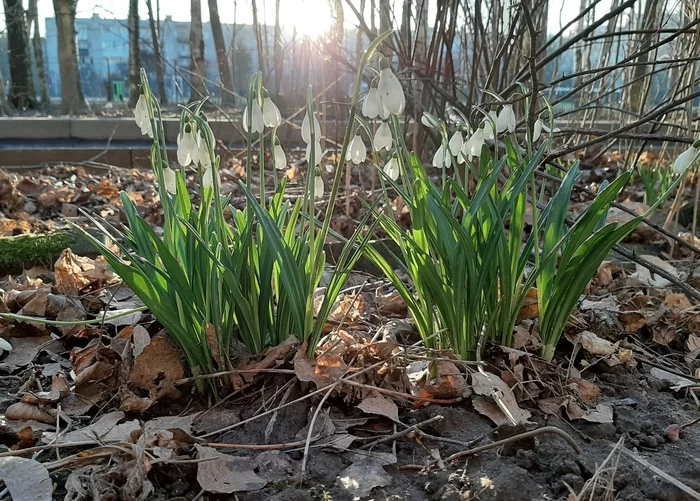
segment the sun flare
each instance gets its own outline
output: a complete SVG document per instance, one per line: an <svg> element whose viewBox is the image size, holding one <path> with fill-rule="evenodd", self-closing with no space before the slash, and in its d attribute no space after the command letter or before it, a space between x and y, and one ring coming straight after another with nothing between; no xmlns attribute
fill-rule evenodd
<svg viewBox="0 0 700 501"><path fill-rule="evenodd" d="M334 20L327 0L286 0L282 3L280 11L281 24L290 29L296 29L298 36L312 38L317 38L328 31L332 27Z"/></svg>

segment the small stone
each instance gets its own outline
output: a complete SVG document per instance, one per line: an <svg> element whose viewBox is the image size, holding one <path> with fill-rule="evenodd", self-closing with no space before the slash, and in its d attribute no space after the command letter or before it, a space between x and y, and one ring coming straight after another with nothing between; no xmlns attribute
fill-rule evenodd
<svg viewBox="0 0 700 501"><path fill-rule="evenodd" d="M79 209L77 205L72 204L68 203L64 203L61 208L62 215L66 217L77 217L79 214Z"/></svg>
<svg viewBox="0 0 700 501"><path fill-rule="evenodd" d="M646 447L652 448L656 448L658 446L657 441L655 437L651 435L644 437L641 442L642 445Z"/></svg>
<svg viewBox="0 0 700 501"><path fill-rule="evenodd" d="M578 464L574 460L570 459L564 459L557 465L556 470L556 474L561 475L572 474L579 475L581 474L581 470Z"/></svg>
<svg viewBox="0 0 700 501"><path fill-rule="evenodd" d="M436 495L436 499L440 501L461 501L461 494L459 490L455 486L450 484L445 484Z"/></svg>
<svg viewBox="0 0 700 501"><path fill-rule="evenodd" d="M597 439L601 439L610 440L614 439L617 432L617 428L611 423L599 423L597 424L590 424L583 429L584 433L585 433L592 438Z"/></svg>
<svg viewBox="0 0 700 501"><path fill-rule="evenodd" d="M640 445L640 441L637 439L632 438L632 439L629 440L630 445L634 447L639 447Z"/></svg>
<svg viewBox="0 0 700 501"><path fill-rule="evenodd" d="M653 435L656 441L658 446L659 446L663 445L666 441L666 439L660 434L656 433Z"/></svg>

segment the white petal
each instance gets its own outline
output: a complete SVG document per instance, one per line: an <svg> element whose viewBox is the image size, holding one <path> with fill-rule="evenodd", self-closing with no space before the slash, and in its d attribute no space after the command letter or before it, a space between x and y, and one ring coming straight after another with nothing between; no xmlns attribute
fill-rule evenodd
<svg viewBox="0 0 700 501"><path fill-rule="evenodd" d="M192 160L190 143L191 145L190 133L184 132L183 137L179 133L178 136L177 159L179 164L184 167L188 166Z"/></svg>
<svg viewBox="0 0 700 501"><path fill-rule="evenodd" d="M214 172L213 174L214 169L210 167L206 169L205 170L202 179L202 188L205 189L212 188L213 186L213 178Z"/></svg>
<svg viewBox="0 0 700 501"><path fill-rule="evenodd" d="M533 129L533 135L532 140L533 142L538 140L541 135L543 128L543 123L541 119L537 119L534 124Z"/></svg>
<svg viewBox="0 0 700 501"><path fill-rule="evenodd" d="M311 134L309 116L307 112L302 123L301 130L301 135L304 142L308 144L311 142ZM314 115L314 132L315 140L318 141L321 136L321 127L318 120Z"/></svg>
<svg viewBox="0 0 700 501"><path fill-rule="evenodd" d="M366 147L360 135L355 135L350 144L349 147L350 160L356 165L361 163L366 160Z"/></svg>
<svg viewBox="0 0 700 501"><path fill-rule="evenodd" d="M247 134L248 130L248 107L246 106L243 111L242 120L242 127Z"/></svg>
<svg viewBox="0 0 700 501"><path fill-rule="evenodd" d="M693 163L698 152L698 148L692 147L691 147L678 156L675 161L673 165L673 170L675 174L681 174L691 167Z"/></svg>
<svg viewBox="0 0 700 501"><path fill-rule="evenodd" d="M320 176L316 176L314 182L314 197L317 198L322 198L324 194L325 185L324 184L323 178Z"/></svg>
<svg viewBox="0 0 700 501"><path fill-rule="evenodd" d="M382 103L388 112L396 115L401 114L405 106L405 97L402 86L390 68L385 68L380 71L380 77L378 87L378 92L381 97Z"/></svg>
<svg viewBox="0 0 700 501"><path fill-rule="evenodd" d="M389 126L386 122L382 122L376 131L374 136L373 143L375 150L380 151L383 149L390 150L392 146L393 140Z"/></svg>
<svg viewBox="0 0 700 501"><path fill-rule="evenodd" d="M371 87L368 92L363 102L362 109L362 114L369 119L373 119L377 117L379 113L380 105L378 92L376 87Z"/></svg>
<svg viewBox="0 0 700 501"><path fill-rule="evenodd" d="M384 166L383 170L391 179L395 181L399 179L400 173L400 167L398 162L392 157Z"/></svg>
<svg viewBox="0 0 700 501"><path fill-rule="evenodd" d="M252 116L251 120L252 130L253 133L262 133L265 125L262 112L259 106L255 100L252 104Z"/></svg>
<svg viewBox="0 0 700 501"><path fill-rule="evenodd" d="M483 122L484 123L483 132L483 138L486 140L493 140L495 136L494 134L492 122L496 122L497 118L497 115L495 111L490 111L489 113L491 120L485 118Z"/></svg>
<svg viewBox="0 0 700 501"><path fill-rule="evenodd" d="M439 168L450 168L451 164L451 155L446 151L442 144L436 152L433 158L433 162L432 163L434 167Z"/></svg>
<svg viewBox="0 0 700 501"><path fill-rule="evenodd" d="M477 128L477 129L470 138L465 145L463 149L466 156L473 157L479 157L481 153L484 143L485 130L481 128Z"/></svg>
<svg viewBox="0 0 700 501"><path fill-rule="evenodd" d="M176 194L177 179L175 171L169 167L163 170L163 176L165 184L165 187L168 193L172 194Z"/></svg>
<svg viewBox="0 0 700 501"><path fill-rule="evenodd" d="M263 106L262 113L265 126L270 127L278 127L281 123L281 116L278 108L270 98L266 97L263 102Z"/></svg>
<svg viewBox="0 0 700 501"><path fill-rule="evenodd" d="M286 155L281 145L274 145L273 152L273 159L275 168L279 170L284 170L287 166L287 162Z"/></svg>
<svg viewBox="0 0 700 501"><path fill-rule="evenodd" d="M457 156L464 143L464 139L460 131L456 131L450 139L448 144L451 154Z"/></svg>
<svg viewBox="0 0 700 501"><path fill-rule="evenodd" d="M505 131L513 132L515 128L515 116L511 105L508 104L503 107L496 120L497 130L500 134Z"/></svg>
<svg viewBox="0 0 700 501"><path fill-rule="evenodd" d="M198 149L197 156L203 168L207 169L211 167L211 158L208 146L205 139L200 134L197 141Z"/></svg>
<svg viewBox="0 0 700 501"><path fill-rule="evenodd" d="M323 154L320 143L320 140L315 141L314 156L314 163L313 167L318 166L322 158ZM306 150L306 156L305 158L308 164L311 165L310 157L311 155L311 144L308 144Z"/></svg>

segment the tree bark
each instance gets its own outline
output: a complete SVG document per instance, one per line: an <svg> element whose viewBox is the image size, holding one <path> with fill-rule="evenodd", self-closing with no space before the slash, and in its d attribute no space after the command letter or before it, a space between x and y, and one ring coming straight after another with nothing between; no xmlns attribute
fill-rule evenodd
<svg viewBox="0 0 700 501"><path fill-rule="evenodd" d="M140 79L139 71L140 67L139 38L139 25L138 0L129 0L128 26L129 36L129 108L135 108L140 93L139 89Z"/></svg>
<svg viewBox="0 0 700 501"><path fill-rule="evenodd" d="M218 0L208 0L209 11L210 15L210 22L216 51L220 77L220 82L222 89L221 94L222 104L234 104L234 87L232 75L228 63L226 47L218 10Z"/></svg>
<svg viewBox="0 0 700 501"><path fill-rule="evenodd" d="M146 0L147 10L148 8L149 23L151 34L153 50L156 61L156 77L160 103L165 105L167 102L167 96L165 87L164 76L163 60L161 48L160 32L159 27L153 12L152 0Z"/></svg>
<svg viewBox="0 0 700 501"><path fill-rule="evenodd" d="M15 107L21 109L36 107L36 97L33 82L31 68L32 68L29 47L25 14L21 0L4 0L4 4L7 33L11 84L10 95L10 100Z"/></svg>
<svg viewBox="0 0 700 501"><path fill-rule="evenodd" d="M204 53L204 46L201 7L201 0L191 0L190 46L191 54L191 88L192 86L191 100L199 100L208 95L205 84L206 72Z"/></svg>
<svg viewBox="0 0 700 501"><path fill-rule="evenodd" d="M33 50L36 62L38 75L40 86L40 97L42 105L48 104L50 101L46 74L46 70L40 31L39 29L38 6L37 7L38 0L29 0L27 15L30 33L31 34Z"/></svg>
<svg viewBox="0 0 700 501"><path fill-rule="evenodd" d="M70 114L83 112L88 108L81 87L77 51L75 21L77 0L53 0L57 29L58 57L61 88L61 108L63 113Z"/></svg>

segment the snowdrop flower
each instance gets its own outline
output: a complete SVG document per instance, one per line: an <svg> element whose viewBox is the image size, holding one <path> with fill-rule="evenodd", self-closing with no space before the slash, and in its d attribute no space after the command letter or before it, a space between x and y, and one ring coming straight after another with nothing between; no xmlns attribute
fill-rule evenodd
<svg viewBox="0 0 700 501"><path fill-rule="evenodd" d="M432 165L437 168L451 168L451 156L444 148L442 144L436 152L433 158Z"/></svg>
<svg viewBox="0 0 700 501"><path fill-rule="evenodd" d="M695 159L696 155L700 152L700 148L693 146L691 147L679 155L676 159L673 165L673 170L675 174L682 174L691 167Z"/></svg>
<svg viewBox="0 0 700 501"><path fill-rule="evenodd" d="M278 127L281 123L281 116L278 108L271 99L270 97L266 97L263 101L262 114L264 125L268 127Z"/></svg>
<svg viewBox="0 0 700 501"><path fill-rule="evenodd" d="M493 140L495 136L494 134L492 122L496 122L497 118L497 115L495 111L490 111L489 114L490 118L485 118L483 122L484 125L483 130L483 140Z"/></svg>
<svg viewBox="0 0 700 501"><path fill-rule="evenodd" d="M316 167L320 162L323 155L323 152L321 148L320 140L315 140L314 157L314 161ZM311 167L311 144L308 144L306 150L306 155L305 159Z"/></svg>
<svg viewBox="0 0 700 501"><path fill-rule="evenodd" d="M198 135L197 146L198 144L197 153L197 159L204 169L209 169L211 166L211 159L206 141L201 134Z"/></svg>
<svg viewBox="0 0 700 501"><path fill-rule="evenodd" d="M253 100L252 104L251 127L251 133L262 133L265 125L262 112L256 100ZM242 123L244 131L248 133L248 105L244 109L243 114Z"/></svg>
<svg viewBox="0 0 700 501"><path fill-rule="evenodd" d="M542 129L547 133L557 133L561 131L562 130L558 127L556 127L556 126L550 129L547 125L543 123L542 125Z"/></svg>
<svg viewBox="0 0 700 501"><path fill-rule="evenodd" d="M142 135L147 135L151 138L153 138L153 127L148 113L148 109L145 94L141 94L134 109L135 120L137 125L140 127Z"/></svg>
<svg viewBox="0 0 700 501"><path fill-rule="evenodd" d="M360 135L356 134L352 140L349 145L349 149L350 159L353 163L357 165L365 161L367 156L366 147Z"/></svg>
<svg viewBox="0 0 700 501"><path fill-rule="evenodd" d="M468 141L465 142L461 150L464 157L471 159L473 157L479 157L481 153L483 146L485 142L485 133L483 128L477 128Z"/></svg>
<svg viewBox="0 0 700 501"><path fill-rule="evenodd" d="M457 156L462 147L464 143L464 139L462 134L460 131L456 131L450 139L448 144L450 151L453 156Z"/></svg>
<svg viewBox="0 0 700 501"><path fill-rule="evenodd" d="M193 161L193 151L198 147L192 131L188 132L184 129L182 133L178 134L177 143L178 146L177 153L178 162L181 166L186 167Z"/></svg>
<svg viewBox="0 0 700 501"><path fill-rule="evenodd" d="M325 187L323 179L320 175L316 175L314 181L314 197L317 198L322 198L324 194L324 191Z"/></svg>
<svg viewBox="0 0 700 501"><path fill-rule="evenodd" d="M392 145L393 141L390 128L386 122L382 122L374 134L373 143L375 150L380 151L385 148L387 151L391 150Z"/></svg>
<svg viewBox="0 0 700 501"><path fill-rule="evenodd" d="M378 91L384 110L389 113L397 115L401 114L405 106L405 97L403 89L400 83L394 74L391 68L381 69L378 87Z"/></svg>
<svg viewBox="0 0 700 501"><path fill-rule="evenodd" d="M212 167L208 167L210 168L205 169L202 179L202 188L205 189L212 188L213 186L213 182L214 170Z"/></svg>
<svg viewBox="0 0 700 501"><path fill-rule="evenodd" d="M304 142L308 145L311 141L311 135L309 115L307 112L302 123L301 130L301 135ZM321 131L321 127L318 120L314 115L314 134L316 141L320 140Z"/></svg>
<svg viewBox="0 0 700 501"><path fill-rule="evenodd" d="M538 118L535 122L533 128L533 132L532 141L534 142L538 140L541 134L543 128L543 124L542 120Z"/></svg>
<svg viewBox="0 0 700 501"><path fill-rule="evenodd" d="M274 167L279 170L284 170L287 166L287 161L285 152L280 144L276 144L273 149L273 159Z"/></svg>
<svg viewBox="0 0 700 501"><path fill-rule="evenodd" d="M515 129L517 122L514 111L513 110L512 105L508 104L503 106L503 108L498 115L496 122L498 132L500 133L508 130L508 132L513 133Z"/></svg>
<svg viewBox="0 0 700 501"><path fill-rule="evenodd" d="M379 115L382 105L377 88L371 87L368 92L363 102L362 109L362 113L366 118L371 119L375 119Z"/></svg>
<svg viewBox="0 0 700 501"><path fill-rule="evenodd" d="M166 191L172 195L176 194L177 177L175 171L169 167L168 167L163 170L163 175Z"/></svg>
<svg viewBox="0 0 700 501"><path fill-rule="evenodd" d="M400 174L400 167L398 161L392 157L385 165L383 169L384 173L390 178L394 181L398 181Z"/></svg>

